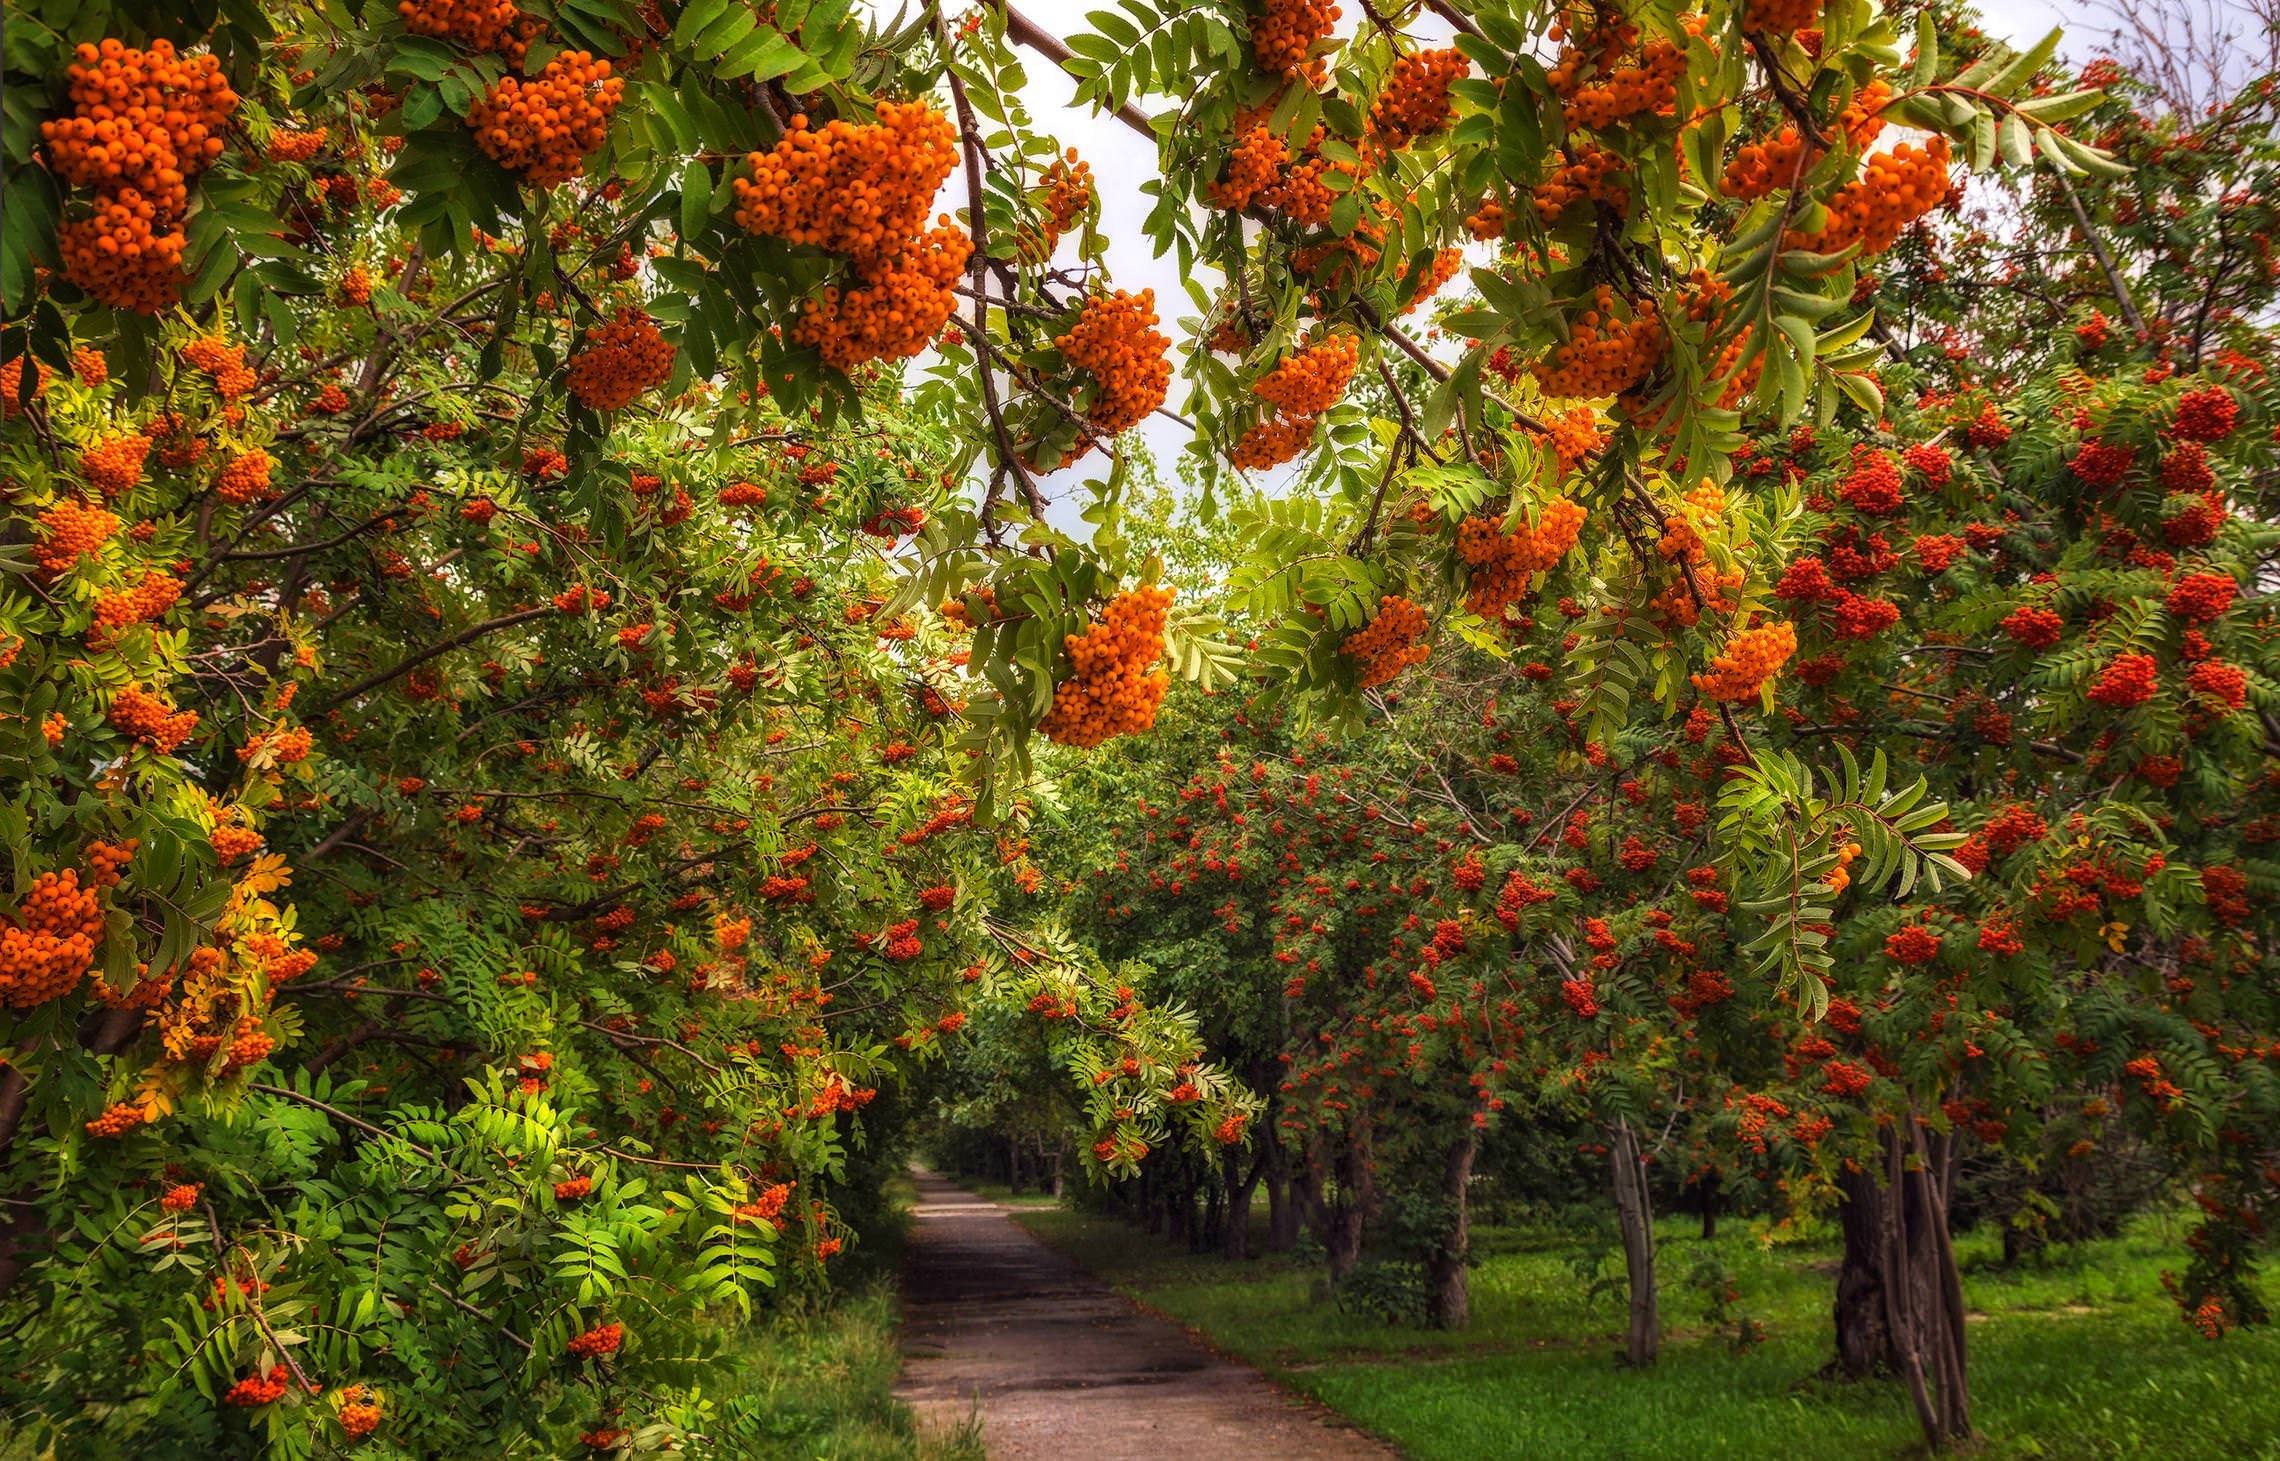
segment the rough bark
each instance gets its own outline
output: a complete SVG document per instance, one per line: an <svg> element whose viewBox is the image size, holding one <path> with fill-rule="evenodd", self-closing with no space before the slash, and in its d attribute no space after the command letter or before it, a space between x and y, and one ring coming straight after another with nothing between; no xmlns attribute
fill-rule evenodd
<svg viewBox="0 0 2280 1461"><path fill-rule="evenodd" d="M1841 1175L1840 1218L1846 1242L1836 1308L1838 1356L1829 1369L1852 1377L1888 1370L1904 1382L1928 1447L1935 1450L1971 1439L1966 1325L1960 1279L1950 1235L1947 1201L1952 1181L1952 1154L1946 1137L1929 1142L1911 1119L1905 1128L1886 1133L1881 1172L1851 1169Z"/></svg>
<svg viewBox="0 0 2280 1461"><path fill-rule="evenodd" d="M1629 1293L1625 1355L1628 1364L1641 1367L1653 1364L1660 1352L1659 1299L1656 1276L1651 1201L1643 1159L1635 1131L1620 1117L1607 1126L1612 1185L1624 1252Z"/></svg>
<svg viewBox="0 0 2280 1461"><path fill-rule="evenodd" d="M1444 1157L1441 1197L1451 1213L1441 1241L1428 1252L1426 1261L1431 1323L1439 1329L1459 1329L1469 1322L1469 1292L1467 1260L1469 1249L1469 1184L1478 1145L1476 1129L1468 1121L1459 1140L1451 1144Z"/></svg>
<svg viewBox="0 0 2280 1461"><path fill-rule="evenodd" d="M1317 1183L1314 1189L1315 1225L1318 1239L1326 1251L1329 1278L1333 1288L1344 1281L1358 1265L1367 1218L1374 1204L1375 1192L1365 1128L1358 1128L1334 1142L1329 1161L1328 1183Z"/></svg>
<svg viewBox="0 0 2280 1461"><path fill-rule="evenodd" d="M1876 1175L1868 1170L1849 1167L1838 1175L1840 1199L1837 1212L1843 1237L1843 1253L1837 1281L1834 1310L1836 1356L1825 1373L1849 1379L1864 1379L1880 1373L1898 1373L1899 1363L1887 1320L1884 1293L1884 1191Z"/></svg>

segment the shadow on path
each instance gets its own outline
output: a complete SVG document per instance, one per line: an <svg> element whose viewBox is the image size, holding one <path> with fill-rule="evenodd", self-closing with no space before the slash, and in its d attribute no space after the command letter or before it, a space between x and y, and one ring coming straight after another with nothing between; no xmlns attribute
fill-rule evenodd
<svg viewBox="0 0 2280 1461"><path fill-rule="evenodd" d="M931 1427L955 1427L979 1407L985 1444L992 1458L1052 1457L1086 1461L1299 1457L1312 1461L1381 1461L1396 1454L1358 1432L1340 1427L1245 1365L1211 1354L1171 1323L1142 1312L1095 1277L1027 1233L1005 1209L936 1175L920 1171L903 1276L903 1374L895 1392Z"/></svg>

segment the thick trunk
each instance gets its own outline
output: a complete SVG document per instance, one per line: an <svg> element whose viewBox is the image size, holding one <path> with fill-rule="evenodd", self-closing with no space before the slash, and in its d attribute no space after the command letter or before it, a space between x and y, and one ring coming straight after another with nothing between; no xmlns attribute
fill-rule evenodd
<svg viewBox="0 0 2280 1461"><path fill-rule="evenodd" d="M1849 1167L1838 1175L1840 1199L1837 1211L1844 1242L1834 1307L1836 1354L1830 1371L1849 1379L1862 1379L1878 1373L1898 1373L1899 1363L1888 1322L1884 1291L1885 1192L1874 1172Z"/></svg>
<svg viewBox="0 0 2280 1461"><path fill-rule="evenodd" d="M1906 1131L1887 1134L1884 1228L1885 1308L1899 1371L1907 1384L1928 1446L1934 1449L1971 1438L1965 1325L1960 1284L1947 1223L1946 1191L1951 1177L1947 1137L1930 1148L1912 1119Z"/></svg>
<svg viewBox="0 0 2280 1461"><path fill-rule="evenodd" d="M1349 1133L1338 1143L1331 1161L1331 1178L1336 1191L1322 1200L1323 1216L1320 1237L1326 1252L1330 1279L1334 1288L1353 1272L1359 1261L1368 1210L1373 1204L1374 1186L1364 1137L1360 1131Z"/></svg>
<svg viewBox="0 0 2280 1461"><path fill-rule="evenodd" d="M1625 1358L1630 1365L1642 1367L1653 1364L1660 1350L1659 1301L1656 1276L1651 1202L1643 1158L1634 1130L1620 1117L1608 1125L1610 1170L1626 1265L1629 1294Z"/></svg>
<svg viewBox="0 0 2280 1461"><path fill-rule="evenodd" d="M1063 1154L1057 1145L1050 1154L1050 1193L1056 1200L1064 1196Z"/></svg>
<svg viewBox="0 0 2280 1461"><path fill-rule="evenodd" d="M1441 1197L1450 1212L1441 1242L1428 1252L1426 1263L1431 1321L1436 1328L1459 1329L1469 1322L1469 1291L1466 1261L1469 1249L1469 1183L1477 1150L1477 1130L1468 1122L1461 1137L1445 1153Z"/></svg>
<svg viewBox="0 0 2280 1461"><path fill-rule="evenodd" d="M1697 1192L1701 1224L1700 1237L1703 1242L1713 1241L1716 1236L1718 1215L1721 1192L1718 1174L1714 1171L1707 1171L1697 1181Z"/></svg>

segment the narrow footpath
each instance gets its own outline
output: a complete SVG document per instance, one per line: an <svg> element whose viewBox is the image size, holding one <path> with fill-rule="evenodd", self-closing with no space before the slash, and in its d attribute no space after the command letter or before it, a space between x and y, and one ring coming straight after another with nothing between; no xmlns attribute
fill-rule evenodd
<svg viewBox="0 0 2280 1461"><path fill-rule="evenodd" d="M1006 1209L931 1173L920 1173L904 1273L904 1369L896 1392L928 1427L953 1428L978 1410L991 1458L1178 1461L1296 1457L1311 1461L1382 1461L1396 1454L1357 1431L1341 1427L1245 1365L1214 1355L1170 1323L1142 1312L1095 1277L1027 1233Z"/></svg>

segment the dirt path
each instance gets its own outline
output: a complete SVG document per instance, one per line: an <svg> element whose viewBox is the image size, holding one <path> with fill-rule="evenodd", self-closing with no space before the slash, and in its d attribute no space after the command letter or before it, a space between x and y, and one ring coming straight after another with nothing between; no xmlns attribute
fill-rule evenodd
<svg viewBox="0 0 2280 1461"><path fill-rule="evenodd" d="M1381 1461L1395 1454L1358 1432L1335 1425L1246 1366L1215 1356L1167 1321L1146 1315L1099 1280L1027 1233L1007 1210L932 1174L920 1173L904 1275L904 1370L896 1392L930 1427L956 1426L978 1407L992 1458L1054 1457L1058 1461L1216 1461L1220 1458L1304 1457L1306 1461Z"/></svg>

